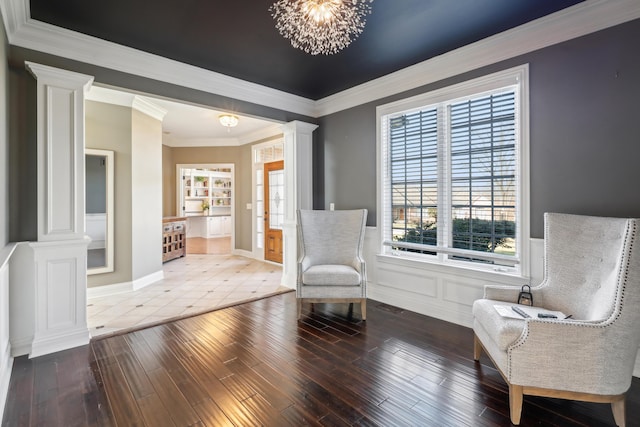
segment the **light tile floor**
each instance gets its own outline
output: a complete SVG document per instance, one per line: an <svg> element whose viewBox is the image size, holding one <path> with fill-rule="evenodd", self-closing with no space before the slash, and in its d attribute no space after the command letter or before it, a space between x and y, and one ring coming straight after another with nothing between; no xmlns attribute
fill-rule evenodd
<svg viewBox="0 0 640 427"><path fill-rule="evenodd" d="M87 307L88 323L92 337L155 324L173 318L196 314L288 290L281 286L282 270L281 266L232 255L188 255L163 264L164 279L137 291L89 299Z"/></svg>

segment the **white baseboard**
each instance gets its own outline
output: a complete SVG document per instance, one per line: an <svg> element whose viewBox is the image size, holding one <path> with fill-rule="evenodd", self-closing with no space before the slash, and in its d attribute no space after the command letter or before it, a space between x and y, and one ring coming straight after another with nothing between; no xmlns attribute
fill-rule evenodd
<svg viewBox="0 0 640 427"><path fill-rule="evenodd" d="M165 273L161 270L130 282L126 282L108 285L92 287L87 289L87 299L90 300L90 299L108 296L129 292L141 289L163 279Z"/></svg>
<svg viewBox="0 0 640 427"><path fill-rule="evenodd" d="M29 354L31 350L31 345L33 341L33 335L28 337L23 337L19 339L11 339L10 343L11 347L11 356L16 357Z"/></svg>
<svg viewBox="0 0 640 427"><path fill-rule="evenodd" d="M164 273L163 269L143 277L135 280L132 282L132 286L133 290L138 290L143 288L163 279L164 277Z"/></svg>
<svg viewBox="0 0 640 427"><path fill-rule="evenodd" d="M0 373L0 419L3 419L4 408L8 395L11 373L12 373L13 359L10 354L11 352L11 347L9 342L7 342L5 347L2 352L1 360Z"/></svg>
<svg viewBox="0 0 640 427"><path fill-rule="evenodd" d="M132 291L133 287L132 282L126 282L122 283L92 287L87 289L87 298L88 300L101 297L119 294Z"/></svg>
<svg viewBox="0 0 640 427"><path fill-rule="evenodd" d="M252 259L257 259L254 254L253 252L245 250L239 249L233 249L231 253L234 255L241 256Z"/></svg>
<svg viewBox="0 0 640 427"><path fill-rule="evenodd" d="M44 337L40 338L36 335L31 345L31 350L29 354L29 358L32 358L53 353L64 350L89 344L91 338L88 328L81 328L69 333L66 331L62 334L57 335L49 333Z"/></svg>

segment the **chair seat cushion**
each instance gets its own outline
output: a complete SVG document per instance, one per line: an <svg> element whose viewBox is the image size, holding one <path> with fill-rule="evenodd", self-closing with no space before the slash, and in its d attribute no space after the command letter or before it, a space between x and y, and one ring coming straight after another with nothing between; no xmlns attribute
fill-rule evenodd
<svg viewBox="0 0 640 427"><path fill-rule="evenodd" d="M524 329L525 323L524 319L516 319L501 316L494 307L496 305L509 305L503 301L498 301L486 299L481 299L474 302L472 310L476 322L483 326L486 331L491 331L491 337L500 350L504 351L520 337Z"/></svg>
<svg viewBox="0 0 640 427"><path fill-rule="evenodd" d="M325 286L329 285L344 286L353 286L361 284L361 277L357 270L350 266L342 265L336 265L328 264L326 265L315 265L310 267L305 271L303 272L302 281L304 285L321 285Z"/></svg>

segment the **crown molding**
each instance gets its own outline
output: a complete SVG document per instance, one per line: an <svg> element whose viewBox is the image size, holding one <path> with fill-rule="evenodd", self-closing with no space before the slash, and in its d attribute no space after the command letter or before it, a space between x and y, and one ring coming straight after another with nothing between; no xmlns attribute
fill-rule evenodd
<svg viewBox="0 0 640 427"><path fill-rule="evenodd" d="M640 18L640 0L589 0L534 21L349 89L316 101L168 59L30 19L29 0L0 0L0 6L10 44L144 77L248 102L312 117L321 117L422 86L597 31Z"/></svg>
<svg viewBox="0 0 640 427"><path fill-rule="evenodd" d="M167 114L167 110L155 104L148 99L140 96L135 95L132 102L131 107L161 122L165 118L163 117Z"/></svg>
<svg viewBox="0 0 640 427"><path fill-rule="evenodd" d="M236 147L241 145L238 139L234 137L228 138L185 138L163 137L163 145L165 145L173 148L192 147Z"/></svg>
<svg viewBox="0 0 640 427"><path fill-rule="evenodd" d="M238 138L240 145L248 144L282 135L283 133L283 125L275 123L274 124L250 133L243 135Z"/></svg>
<svg viewBox="0 0 640 427"><path fill-rule="evenodd" d="M237 137L223 138L177 138L170 136L163 137L163 144L172 147L235 147L258 142L270 138L283 135L283 125L279 124L272 125Z"/></svg>
<svg viewBox="0 0 640 427"><path fill-rule="evenodd" d="M167 113L167 110L159 106L149 99L141 96L126 92L112 90L96 86L92 86L85 96L86 100L116 105L125 107L135 109L161 122Z"/></svg>

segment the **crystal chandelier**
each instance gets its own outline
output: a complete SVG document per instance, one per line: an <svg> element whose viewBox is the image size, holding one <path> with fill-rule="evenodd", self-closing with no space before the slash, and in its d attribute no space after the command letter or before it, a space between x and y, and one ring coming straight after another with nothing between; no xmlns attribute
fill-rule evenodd
<svg viewBox="0 0 640 427"><path fill-rule="evenodd" d="M292 46L313 55L322 54L334 54L345 48L362 33L366 22L366 16L371 13L371 4L373 0L278 0L269 8L276 23L276 27L282 36L290 40Z"/></svg>

